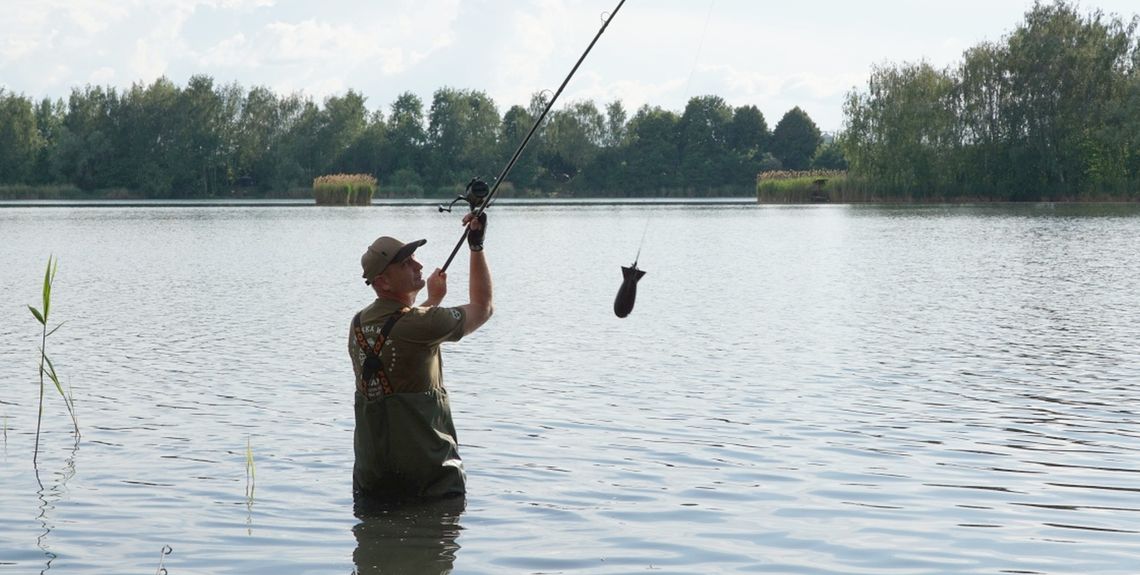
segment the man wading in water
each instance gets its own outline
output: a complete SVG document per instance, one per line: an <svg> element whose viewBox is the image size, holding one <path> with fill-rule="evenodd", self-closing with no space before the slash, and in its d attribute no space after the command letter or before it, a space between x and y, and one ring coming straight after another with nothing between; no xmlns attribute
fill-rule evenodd
<svg viewBox="0 0 1140 575"><path fill-rule="evenodd" d="M443 381L439 346L444 341L457 341L482 326L493 313L491 277L482 248L487 215L475 219L468 213L463 220L469 229L468 240L470 255L469 303L456 307L439 307L447 291L446 274L437 268L425 282L414 252L426 239L405 244L391 237L379 237L361 257L364 278L378 298L353 318L349 339L349 351L356 377L353 488L355 496L369 498L435 497L465 494L465 474L457 447L457 438ZM415 296L426 284L428 298L417 307L413 307Z"/></svg>

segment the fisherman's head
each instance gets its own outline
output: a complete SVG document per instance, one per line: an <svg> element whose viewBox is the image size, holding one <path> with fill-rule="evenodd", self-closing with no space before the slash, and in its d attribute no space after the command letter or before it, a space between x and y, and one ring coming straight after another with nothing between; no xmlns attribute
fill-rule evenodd
<svg viewBox="0 0 1140 575"><path fill-rule="evenodd" d="M379 294L383 291L399 294L413 293L424 287L425 283L420 272L422 266L414 257L415 250L426 243L426 238L405 244L391 237L383 236L374 241L361 257L361 262L365 283L372 286Z"/></svg>

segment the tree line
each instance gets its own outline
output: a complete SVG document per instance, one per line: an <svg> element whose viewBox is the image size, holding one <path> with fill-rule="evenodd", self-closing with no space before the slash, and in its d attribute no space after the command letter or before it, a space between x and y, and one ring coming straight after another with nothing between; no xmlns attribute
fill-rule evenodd
<svg viewBox="0 0 1140 575"><path fill-rule="evenodd" d="M364 96L352 90L317 103L302 94L279 95L262 86L246 89L237 84L217 85L210 77L199 74L180 87L164 77L122 91L97 85L73 89L66 100L38 99L0 90L0 186L70 186L91 197L105 197L108 191L145 198L187 198L282 195L310 186L315 177L335 173L371 174L380 182L379 197L448 196L474 176L495 177L547 104L544 94L534 95L527 106L513 105L501 115L494 101L482 91L440 88L427 106L412 92L401 93L386 112L368 109ZM833 146L816 158L822 140L819 128L800 107L788 111L772 130L757 106L730 107L720 96L691 97L682 114L647 104L630 115L619 99L600 108L592 100L572 102L551 112L501 189L505 196L706 196L752 194L757 173L766 169L805 169L817 162L843 161Z"/></svg>
<svg viewBox="0 0 1140 575"><path fill-rule="evenodd" d="M1135 199L1140 197L1140 48L1136 38L1137 17L1127 21L1095 11L1084 15L1065 0L1036 5L1001 43L984 43L967 50L959 64L939 71L925 62L875 68L864 90L850 93L844 106L845 130L839 139L852 176L880 193L880 197L920 200L977 199L1022 201L1090 199Z"/></svg>

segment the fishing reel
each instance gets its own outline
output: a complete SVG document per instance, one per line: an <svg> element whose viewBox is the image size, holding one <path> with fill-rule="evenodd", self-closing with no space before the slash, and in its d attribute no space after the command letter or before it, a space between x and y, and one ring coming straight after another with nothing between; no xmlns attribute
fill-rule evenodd
<svg viewBox="0 0 1140 575"><path fill-rule="evenodd" d="M460 195L446 206L442 205L438 206L439 212L451 212L454 205L461 200L468 203L471 211L475 211L488 197L490 190L489 185L480 178L474 177L467 185L463 195Z"/></svg>

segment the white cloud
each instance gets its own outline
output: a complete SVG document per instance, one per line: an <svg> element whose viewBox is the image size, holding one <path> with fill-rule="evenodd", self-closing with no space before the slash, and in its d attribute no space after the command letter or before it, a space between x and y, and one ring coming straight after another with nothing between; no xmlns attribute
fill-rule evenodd
<svg viewBox="0 0 1140 575"><path fill-rule="evenodd" d="M299 62L328 60L339 56L352 57L362 51L371 51L374 47L373 41L368 34L349 25L335 25L310 19L295 24L284 22L275 22L269 25L267 29L276 59L288 62L292 61Z"/></svg>
<svg viewBox="0 0 1140 575"><path fill-rule="evenodd" d="M207 48L199 53L196 59L197 64L204 69L212 69L242 67L257 67L261 62L260 55L256 52L244 33L239 32Z"/></svg>
<svg viewBox="0 0 1140 575"><path fill-rule="evenodd" d="M224 9L250 9L266 7L271 7L276 4L276 0L216 0L212 1L208 0L201 0L201 4Z"/></svg>
<svg viewBox="0 0 1140 575"><path fill-rule="evenodd" d="M53 19L64 15L67 21L74 24L80 29L76 32L86 35L92 35L110 29L129 17L137 5L138 1L128 2L122 2L114 0L86 0L62 1L56 0L43 3Z"/></svg>
<svg viewBox="0 0 1140 575"><path fill-rule="evenodd" d="M115 69L110 67L101 67L92 71L88 77L87 82L94 85L100 85L113 84L117 78L118 75Z"/></svg>
<svg viewBox="0 0 1140 575"><path fill-rule="evenodd" d="M356 88L377 108L391 102L402 91L414 91L426 99L435 88L450 86L486 91L499 105L526 104L535 91L556 89L616 0L337 0L279 2L274 0L0 0L0 77L7 89L36 96L60 97L86 82L124 87L164 75L182 83L192 74L208 74L220 83L236 82L319 95ZM868 4L817 0L798 3L655 1L626 3L568 88L562 102L590 99L600 103L621 99L630 111L645 103L680 111L693 95L717 94L733 105L755 104L769 117L801 104L822 127L837 127L844 93L864 85L871 65L924 59L939 67L957 62L964 49L1013 29L1033 0L963 0L961 5L915 3L910 0L881 0ZM1091 0L1108 10L1136 13L1135 0Z"/></svg>
<svg viewBox="0 0 1140 575"><path fill-rule="evenodd" d="M0 64L18 60L37 50L44 42L46 36L52 32L51 28L46 25L49 17L49 9L44 5L33 0L28 2L17 0L14 6L6 6L4 15L0 20Z"/></svg>

